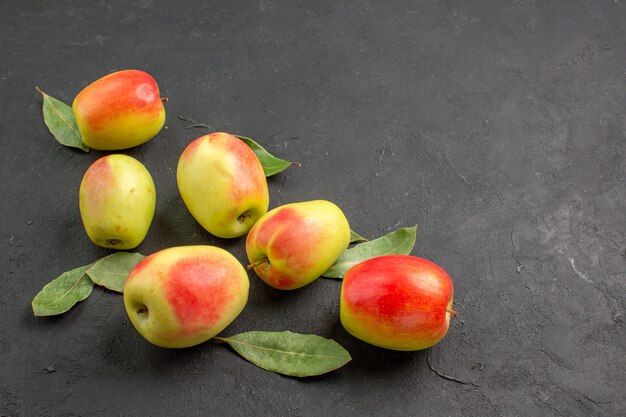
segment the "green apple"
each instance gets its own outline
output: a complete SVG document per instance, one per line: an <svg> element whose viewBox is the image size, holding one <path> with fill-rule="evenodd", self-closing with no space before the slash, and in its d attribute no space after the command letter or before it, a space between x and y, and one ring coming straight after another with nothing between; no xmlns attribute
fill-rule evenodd
<svg viewBox="0 0 626 417"><path fill-rule="evenodd" d="M183 200L191 214L207 231L216 236L224 238L234 238L245 234L261 216L267 212L269 201L269 195L267 183L262 166L255 154L245 143L231 134L218 132L200 137L189 144L180 157L177 169L177 181L179 190Z"/></svg>
<svg viewBox="0 0 626 417"><path fill-rule="evenodd" d="M408 255L386 255L364 261L350 268L344 275L340 300L340 319L345 329L354 336L370 344L389 349L410 351L428 348L443 339L447 332L451 315L457 314L452 308L454 288L451 279L442 268L428 260Z"/></svg>
<svg viewBox="0 0 626 417"><path fill-rule="evenodd" d="M103 150L116 150L130 148L141 144L153 138L162 128L165 122L165 111L162 102L166 100L161 98L158 86L153 77L143 71L135 70L124 70L112 73L97 80L86 87L75 97L72 108L82 138L86 145L94 149Z"/></svg>
<svg viewBox="0 0 626 417"><path fill-rule="evenodd" d="M146 235L154 215L156 200L156 193L154 184L149 172L141 162L129 156L118 154L112 154L96 160L86 171L81 182L79 192L79 205L82 221L88 236L93 243L106 248L119 249L130 249L137 246L142 242Z"/></svg>
<svg viewBox="0 0 626 417"><path fill-rule="evenodd" d="M150 342L158 346L168 348L182 348L199 344L215 336L230 324L242 311L248 299L249 282L246 270L229 252L217 247L197 245L168 248L155 253L142 260L130 273L126 280L123 293L125 308L130 320L139 333Z"/></svg>
<svg viewBox="0 0 626 417"><path fill-rule="evenodd" d="M328 269L348 246L350 239L350 229L348 221L339 207L329 201L315 200L284 205L270 211L258 220L248 234L246 242L246 250L250 265L264 282L277 289L289 290L299 288L312 282Z"/></svg>

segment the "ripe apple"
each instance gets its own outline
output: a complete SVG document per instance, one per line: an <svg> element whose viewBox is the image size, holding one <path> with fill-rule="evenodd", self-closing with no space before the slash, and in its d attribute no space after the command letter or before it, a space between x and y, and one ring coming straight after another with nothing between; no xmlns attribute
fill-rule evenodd
<svg viewBox="0 0 626 417"><path fill-rule="evenodd" d="M167 348L179 348L193 346L208 340L226 328L242 311L248 299L249 283L247 272L234 256L219 247L197 245L168 248L155 253L142 260L128 275L124 288L124 302L126 311L133 325L144 338L155 345Z"/></svg>
<svg viewBox="0 0 626 417"><path fill-rule="evenodd" d="M191 214L207 231L216 236L224 238L238 237L247 233L256 221L267 212L269 201L269 193L266 179L262 166L255 154L243 141L228 133L217 132L200 137L189 144L180 157L177 169L177 181L179 190L183 200Z"/></svg>
<svg viewBox="0 0 626 417"><path fill-rule="evenodd" d="M161 98L157 84L153 77L143 71L135 70L125 70L112 73L97 80L83 89L75 98L72 107L81 136L86 145L96 150L116 150L130 148L146 142L155 136L161 129L165 122L165 112L162 102L167 100Z"/></svg>
<svg viewBox="0 0 626 417"><path fill-rule="evenodd" d="M347 271L343 279L340 301L340 319L346 330L354 336L370 344L389 349L407 351L425 349L439 342L447 333L450 317L457 314L452 308L453 296L453 284L447 273L439 266L425 259L406 255L386 255L361 262Z"/></svg>
<svg viewBox="0 0 626 417"><path fill-rule="evenodd" d="M246 250L250 265L264 282L277 289L290 290L305 286L317 278L329 268L349 245L350 235L350 228L347 220L341 209L331 202L323 200L316 200L283 205L270 211L258 220L248 234L246 242Z"/></svg>
<svg viewBox="0 0 626 417"><path fill-rule="evenodd" d="M81 216L86 232L93 243L99 246L115 249L130 249L139 245L146 236L154 214L156 201L156 193L153 181L148 171L142 163L129 156L118 154L113 154L98 159L88 168L83 177L79 190L79 205Z"/></svg>

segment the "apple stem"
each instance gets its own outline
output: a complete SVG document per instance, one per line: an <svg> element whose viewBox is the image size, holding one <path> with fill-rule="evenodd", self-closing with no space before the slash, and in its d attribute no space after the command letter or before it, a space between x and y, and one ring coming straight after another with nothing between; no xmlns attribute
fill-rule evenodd
<svg viewBox="0 0 626 417"><path fill-rule="evenodd" d="M169 98L168 100L168 97L162 97L161 100L163 102L168 102Z"/></svg>
<svg viewBox="0 0 626 417"><path fill-rule="evenodd" d="M247 269L250 270L256 268L256 267L266 263L270 261L266 258L264 258L260 260L251 264L247 265Z"/></svg>
<svg viewBox="0 0 626 417"><path fill-rule="evenodd" d="M457 311L454 310L450 308L449 307L446 311L452 315L456 317L457 315L458 317L458 315Z"/></svg>

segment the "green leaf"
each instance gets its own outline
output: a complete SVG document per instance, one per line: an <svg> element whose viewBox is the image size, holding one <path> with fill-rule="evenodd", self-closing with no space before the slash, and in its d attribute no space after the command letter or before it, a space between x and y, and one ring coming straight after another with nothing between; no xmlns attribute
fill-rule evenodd
<svg viewBox="0 0 626 417"><path fill-rule="evenodd" d="M110 290L122 293L125 282L127 277L130 272L145 256L139 253L119 252L107 256L95 262L91 268L87 271L87 274L95 284L105 287Z"/></svg>
<svg viewBox="0 0 626 417"><path fill-rule="evenodd" d="M87 265L73 269L64 273L46 285L34 298L32 302L33 313L37 316L47 316L60 314L65 312L72 308L76 303L85 299L89 296L95 284L84 274L91 265Z"/></svg>
<svg viewBox="0 0 626 417"><path fill-rule="evenodd" d="M71 107L61 101L49 96L36 86L37 91L43 96L43 115L44 121L50 131L59 143L65 146L77 148L89 153L90 148L84 143L81 136Z"/></svg>
<svg viewBox="0 0 626 417"><path fill-rule="evenodd" d="M362 242L366 242L368 240L357 233L351 230L350 231L350 243Z"/></svg>
<svg viewBox="0 0 626 417"><path fill-rule="evenodd" d="M351 359L350 355L343 347L333 340L328 339L315 335L300 334L287 331L281 332L272 332L252 331L228 337L214 337L227 343L240 355L257 366L270 371L290 376L301 377L320 375L336 369L348 363Z"/></svg>
<svg viewBox="0 0 626 417"><path fill-rule="evenodd" d="M291 165L300 165L299 163L287 161L273 156L257 143L251 139L240 135L234 135L248 145L256 155L261 163L266 177L269 177L283 171Z"/></svg>
<svg viewBox="0 0 626 417"><path fill-rule="evenodd" d="M389 254L403 254L407 255L412 251L416 239L417 225L409 228L401 228L381 237L355 246L346 250L337 260L322 276L329 278L333 278L342 279L347 270L356 264L368 259Z"/></svg>
<svg viewBox="0 0 626 417"><path fill-rule="evenodd" d="M64 273L46 285L35 297L31 303L35 316L44 316L60 314L66 312L78 302L88 297L92 291L94 284L100 285L117 292L123 292L123 288L126 278L135 265L146 257L139 253L118 252L100 259L92 264L73 269Z"/></svg>

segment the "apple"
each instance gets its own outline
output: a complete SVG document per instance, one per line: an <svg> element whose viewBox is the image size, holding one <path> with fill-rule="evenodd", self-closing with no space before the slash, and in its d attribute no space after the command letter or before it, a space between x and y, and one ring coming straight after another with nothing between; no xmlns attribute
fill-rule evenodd
<svg viewBox="0 0 626 417"><path fill-rule="evenodd" d="M255 154L243 141L228 133L218 132L200 137L189 144L180 157L177 168L177 183L183 201L194 218L210 233L221 238L232 238L244 235L262 215L266 213L269 205L269 194L266 178L260 162Z"/></svg>
<svg viewBox="0 0 626 417"><path fill-rule="evenodd" d="M254 269L257 275L267 284L277 289L290 290L305 286L319 277L329 268L349 245L350 237L350 227L346 218L340 208L331 202L323 200L315 200L283 205L272 210L259 219L249 232L246 241L246 251L250 263L249 268Z"/></svg>
<svg viewBox="0 0 626 417"><path fill-rule="evenodd" d="M196 345L206 341L218 334L232 322L242 311L248 299L249 282L246 270L232 254L218 247L198 245L175 247L164 249L145 258L130 272L125 283L123 292L125 309L136 330L147 340L157 346L168 348L181 348Z"/></svg>
<svg viewBox="0 0 626 417"><path fill-rule="evenodd" d="M451 314L457 316L452 308L453 298L453 284L447 273L439 266L429 260L407 255L387 255L370 259L357 264L348 270L343 279L340 301L340 320L347 331L357 338L373 345L389 349L409 351L425 349L439 342L447 333Z"/></svg>
<svg viewBox="0 0 626 417"><path fill-rule="evenodd" d="M79 205L82 222L89 238L95 244L102 247L116 249L130 249L139 245L145 237L152 221L154 215L156 200L156 193L154 184L149 172L141 162L129 156L118 154L112 154L96 160L86 171L81 182L79 190Z"/></svg>
<svg viewBox="0 0 626 417"><path fill-rule="evenodd" d="M155 136L162 128L165 122L165 112L162 102L168 100L161 98L158 86L154 78L145 72L137 70L124 70L112 73L97 80L86 87L75 97L72 107L79 131L85 144L91 148L99 150L116 150L130 148L146 142Z"/></svg>

